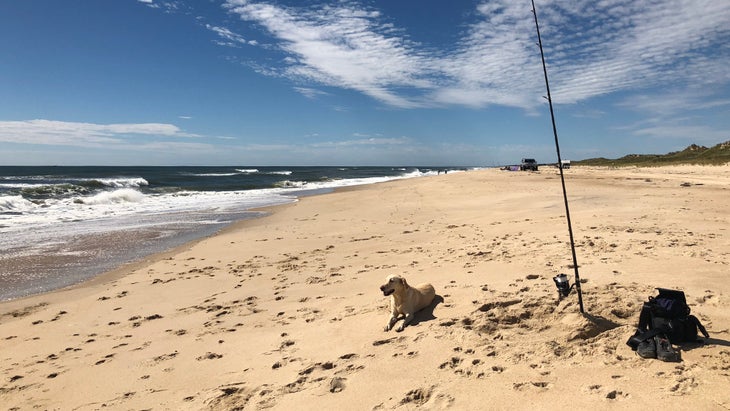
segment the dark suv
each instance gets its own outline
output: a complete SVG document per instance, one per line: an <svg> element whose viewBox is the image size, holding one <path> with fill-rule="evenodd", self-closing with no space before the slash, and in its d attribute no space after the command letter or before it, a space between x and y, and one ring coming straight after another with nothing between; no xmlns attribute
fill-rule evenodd
<svg viewBox="0 0 730 411"><path fill-rule="evenodd" d="M523 158L521 163L520 170L524 171L529 170L534 171L538 171L538 165L535 159L529 158Z"/></svg>

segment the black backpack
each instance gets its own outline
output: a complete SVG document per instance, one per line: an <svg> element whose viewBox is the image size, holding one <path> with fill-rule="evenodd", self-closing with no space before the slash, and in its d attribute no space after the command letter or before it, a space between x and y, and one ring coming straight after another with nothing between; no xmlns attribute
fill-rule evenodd
<svg viewBox="0 0 730 411"><path fill-rule="evenodd" d="M626 343L634 349L643 341L656 335L665 334L672 344L699 342L703 342L698 336L698 330L706 338L710 338L705 328L695 316L690 314L690 309L686 302L684 292L676 290L657 288L659 295L655 297L650 297L648 301L644 303L640 314L638 330Z"/></svg>

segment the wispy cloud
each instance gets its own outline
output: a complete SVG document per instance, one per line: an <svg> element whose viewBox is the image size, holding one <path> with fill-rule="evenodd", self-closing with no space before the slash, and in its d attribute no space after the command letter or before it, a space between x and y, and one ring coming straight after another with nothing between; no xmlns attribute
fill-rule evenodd
<svg viewBox="0 0 730 411"><path fill-rule="evenodd" d="M261 73L288 77L302 84L323 85L359 91L389 106L403 108L455 105L474 107L501 105L531 109L540 104L544 90L532 16L525 4L507 0L488 1L478 4L460 39L449 48L440 49L416 41L403 29L397 27L376 9L350 2L304 7L286 7L276 3L228 0L225 7L232 13L263 28L283 55L279 64L259 68ZM575 0L568 2L545 0L537 4L550 72L553 100L557 103L574 103L595 97L625 90L648 89L659 86L698 87L730 83L727 67L730 62L726 44L730 34L730 2L709 0L670 0L663 2L647 0Z"/></svg>
<svg viewBox="0 0 730 411"><path fill-rule="evenodd" d="M644 136L652 137L656 138L685 139L689 137L694 141L698 143L703 143L714 144L718 142L727 140L728 134L727 130L719 130L706 126L701 125L697 126L656 125L658 126L646 127L635 130L633 134Z"/></svg>
<svg viewBox="0 0 730 411"><path fill-rule="evenodd" d="M348 6L334 6L326 5L316 9L290 8L264 3L251 3L244 1L228 1L227 7L243 19L254 21L263 26L267 32L278 40L280 49L286 53L285 66L275 72L297 80L356 90L395 107L413 107L421 104L399 93L394 89L405 88L420 90L433 87L432 81L426 77L428 61L405 36L391 26L378 22L379 12L372 10Z"/></svg>
<svg viewBox="0 0 730 411"><path fill-rule="evenodd" d="M333 147L368 146L384 146L403 145L413 143L414 141L406 137L394 138L374 138L365 138L349 140L335 141L321 142L309 145L312 147L318 148Z"/></svg>
<svg viewBox="0 0 730 411"><path fill-rule="evenodd" d="M646 112L650 114L665 116L675 116L676 114L722 107L730 107L730 99L723 97L716 97L709 91L681 91L683 92L663 93L652 95L641 94L628 97L619 103L620 107Z"/></svg>
<svg viewBox="0 0 730 411"><path fill-rule="evenodd" d="M258 43L255 41L248 41L242 36L234 32L227 28L206 24L206 28L211 31L217 34L222 40L217 40L215 44L232 47L236 47L242 44L256 45Z"/></svg>
<svg viewBox="0 0 730 411"><path fill-rule="evenodd" d="M726 128L711 126L707 122L715 123L707 113L718 110L727 110L730 105L730 100L724 96L716 96L716 92L708 90L685 90L681 92L667 92L650 95L642 94L628 96L618 103L618 107L647 116L633 124L628 124L618 128L628 131L637 136L674 139L688 139L697 143L710 143L727 140L728 133Z"/></svg>
<svg viewBox="0 0 730 411"><path fill-rule="evenodd" d="M183 12L188 12L190 11L188 7L182 3L182 0L137 0L138 2L143 4L151 8L155 9L159 9L163 11L168 14Z"/></svg>
<svg viewBox="0 0 730 411"><path fill-rule="evenodd" d="M559 83L555 99L570 103L595 96L623 90L647 89L662 85L677 87L692 85L710 84L719 80L726 82L728 77L718 79L718 73L712 69L719 61L728 62L728 54L712 52L713 48L725 42L730 34L730 3L709 1L677 0L662 2L615 0L597 2L589 17L594 26L579 25L577 16L564 21L556 19L552 23L554 60L556 77ZM559 29L575 24L588 32L570 30L565 34ZM571 49L561 50L561 44L571 44ZM694 64L698 59L703 60L703 64Z"/></svg>
<svg viewBox="0 0 730 411"><path fill-rule="evenodd" d="M294 90L306 97L310 99L315 99L318 97L328 95L328 93L314 88L306 87L294 87Z"/></svg>
<svg viewBox="0 0 730 411"><path fill-rule="evenodd" d="M24 121L0 121L0 142L41 145L54 145L88 147L123 145L132 137L146 137L187 138L200 136L184 132L176 126L169 124L152 123L130 124L100 124L56 121L37 119Z"/></svg>

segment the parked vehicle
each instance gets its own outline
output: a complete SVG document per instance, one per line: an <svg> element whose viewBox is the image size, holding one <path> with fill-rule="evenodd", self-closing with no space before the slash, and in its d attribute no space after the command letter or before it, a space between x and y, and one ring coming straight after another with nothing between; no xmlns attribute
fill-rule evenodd
<svg viewBox="0 0 730 411"><path fill-rule="evenodd" d="M532 171L538 171L538 164L535 159L529 158L523 158L521 163L520 170L523 171L531 170Z"/></svg>

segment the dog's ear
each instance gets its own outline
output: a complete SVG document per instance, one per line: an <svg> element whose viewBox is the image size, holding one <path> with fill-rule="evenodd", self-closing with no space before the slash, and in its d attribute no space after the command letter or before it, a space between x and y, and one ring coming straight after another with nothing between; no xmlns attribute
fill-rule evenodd
<svg viewBox="0 0 730 411"><path fill-rule="evenodd" d="M405 288L407 285L406 279L402 277L400 277L401 283Z"/></svg>

